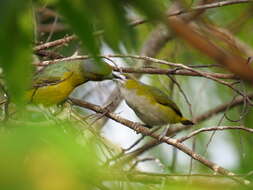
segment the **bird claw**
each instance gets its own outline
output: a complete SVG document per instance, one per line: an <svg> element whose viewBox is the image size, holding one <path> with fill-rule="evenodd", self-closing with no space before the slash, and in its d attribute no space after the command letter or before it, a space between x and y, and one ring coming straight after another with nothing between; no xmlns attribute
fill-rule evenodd
<svg viewBox="0 0 253 190"><path fill-rule="evenodd" d="M108 113L112 111L111 109L111 105L112 106L114 102L113 101L111 102L105 106L103 108L104 112L107 113Z"/></svg>
<svg viewBox="0 0 253 190"><path fill-rule="evenodd" d="M167 135L165 134L166 135L162 134L160 136L159 134L158 140L161 141L162 141L162 139Z"/></svg>
<svg viewBox="0 0 253 190"><path fill-rule="evenodd" d="M167 133L169 128L165 128L165 130L159 135L158 140L161 141L162 141L163 138L167 136Z"/></svg>

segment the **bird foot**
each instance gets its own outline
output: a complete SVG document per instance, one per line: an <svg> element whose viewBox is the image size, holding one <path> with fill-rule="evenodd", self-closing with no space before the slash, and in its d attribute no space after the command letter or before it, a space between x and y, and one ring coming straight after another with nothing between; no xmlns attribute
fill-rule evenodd
<svg viewBox="0 0 253 190"><path fill-rule="evenodd" d="M165 137L167 136L167 133L169 129L169 127L166 127L161 133L158 138L159 142L160 141Z"/></svg>
<svg viewBox="0 0 253 190"><path fill-rule="evenodd" d="M167 135L162 134L160 136L159 134L158 140L161 141L162 141L162 139Z"/></svg>

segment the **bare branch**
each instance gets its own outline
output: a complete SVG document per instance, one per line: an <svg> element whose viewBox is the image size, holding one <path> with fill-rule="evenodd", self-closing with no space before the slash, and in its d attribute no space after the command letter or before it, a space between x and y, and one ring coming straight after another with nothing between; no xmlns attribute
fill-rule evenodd
<svg viewBox="0 0 253 190"><path fill-rule="evenodd" d="M39 45L34 48L33 47L33 51L36 51L34 52L41 50L46 49L48 48L57 46L65 44L73 40L77 39L77 36L76 35L72 35L64 38L49 42Z"/></svg>
<svg viewBox="0 0 253 190"><path fill-rule="evenodd" d="M208 75L216 78L223 79L239 79L233 74L227 74L217 73L202 71L202 76L198 73L184 69L169 69L151 68L136 68L138 69L133 68L113 67L114 72L115 71L129 73L134 73L151 74L170 75L181 75L186 76L203 77L203 75L206 75Z"/></svg>
<svg viewBox="0 0 253 190"><path fill-rule="evenodd" d="M204 121L212 117L213 116L225 111L229 108L230 109L242 104L244 101L244 99L245 98L237 96L232 102L230 101L221 105L218 106L194 118L193 120L195 123L199 123ZM121 158L121 163L125 163L128 162L139 155L140 155L154 147L162 143L156 140L153 140L148 143L137 149L131 152L126 154L122 160ZM173 135L181 131L190 129L190 127L188 126L181 126L177 127L171 128L170 129L167 134L169 136ZM247 94L247 98L248 96L250 100L251 99L253 98L253 93L249 94Z"/></svg>
<svg viewBox="0 0 253 190"><path fill-rule="evenodd" d="M116 54L114 55L110 54L108 55L101 55L98 57L105 58L111 57L114 58L128 58L139 59L152 62L155 63L167 65L179 68L180 69L171 69L165 70L167 69L147 68L139 68L137 69L131 68L113 67L114 70L119 72L124 71L122 72L133 73L137 73L156 74L163 74L167 75L170 74L174 75L175 74L189 76L200 76L212 79L217 80L216 78L225 79L239 79L233 74L229 74L215 73L203 71L201 71L194 69L193 68L180 63L176 63L170 62L167 61L146 56L130 55ZM45 66L49 64L53 64L59 62L66 61L81 60L93 58L90 56L84 55L86 56L74 56L51 60L47 61L43 61L35 64L39 66Z"/></svg>
<svg viewBox="0 0 253 190"><path fill-rule="evenodd" d="M200 5L190 8L192 9L184 10L179 10L174 12L167 15L169 17L178 15L194 11L196 11L214 8L231 5L235 4L250 3L253 1L251 0L230 0L226 1L218 2L208 4ZM54 46L58 46L69 42L78 38L74 35L68 37L59 39L51 42L46 43L39 45L34 48L34 51L36 51L49 48ZM131 22L130 25L133 26L133 27L147 22L147 20L139 19L141 20L136 20ZM61 28L62 30L62 25ZM44 28L43 30L45 30Z"/></svg>
<svg viewBox="0 0 253 190"><path fill-rule="evenodd" d="M221 84L225 85L233 90L242 96L244 96L244 93L243 93L239 90L233 87L233 85L225 81L219 79L211 75L207 72L200 71L192 68L183 64L170 62L163 60L157 59L150 57L146 56L130 55L117 54L112 55L110 54L108 55L101 55L98 57L104 58L113 57L111 58L117 57L124 58L128 58L139 59L148 61L160 64L168 65L171 66L187 70L197 74L198 75L215 81ZM60 59L57 59L49 61L45 61L38 63L35 64L41 66L42 66L50 64L57 62L65 61L80 60L85 59L89 59L92 57L88 56L73 56L64 58ZM117 68L116 68L117 70L119 69Z"/></svg>
<svg viewBox="0 0 253 190"><path fill-rule="evenodd" d="M197 122L198 123L210 118L211 117L222 112L226 111L228 107L231 109L236 106L240 105L240 104L244 103L244 98L239 96L235 98L232 102L228 102L220 105L194 118L194 122ZM253 93L245 95L250 99L252 99L253 97Z"/></svg>
<svg viewBox="0 0 253 190"><path fill-rule="evenodd" d="M216 127L202 128L195 131L194 131L188 135L180 138L181 139L178 139L179 142L183 142L200 133L208 131L214 131L229 130L243 130L248 132L253 133L253 129L244 127L245 126L218 126Z"/></svg>
<svg viewBox="0 0 253 190"><path fill-rule="evenodd" d="M226 6L237 4L248 3L252 3L252 0L226 0L228 1L223 1L211 3L208 4L198 5L194 7L188 9L180 10L175 11L167 14L167 17L175 16L191 12L195 11L199 11L209 9L221 7ZM148 20L140 19L138 20L132 21L130 25L135 26L148 22Z"/></svg>
<svg viewBox="0 0 253 190"><path fill-rule="evenodd" d="M246 60L241 56L232 52L230 52L226 51L218 46L214 43L208 40L204 37L204 34L201 34L200 31L196 30L196 27L187 23L182 19L178 17L170 17L169 21L167 22L168 26L169 27L175 31L177 35L178 35L188 42L191 45L203 53L219 63L225 66L232 72L239 76L243 79L249 81L253 84L253 69L248 65Z"/></svg>
<svg viewBox="0 0 253 190"><path fill-rule="evenodd" d="M233 177L235 174L224 168L210 161L198 154L194 152L190 149L175 139L167 137L162 137L155 133L152 133L152 131L142 125L123 118L102 108L99 106L83 101L77 99L71 98L71 102L76 105L92 110L96 112L104 114L108 117L115 121L120 123L132 129L138 133L141 133L145 135L150 136L161 142L171 145L177 148L187 154L194 159L198 161L204 165L208 167L215 172L216 172L223 175L229 176L235 180L245 185L250 183L249 181L239 178L235 178Z"/></svg>

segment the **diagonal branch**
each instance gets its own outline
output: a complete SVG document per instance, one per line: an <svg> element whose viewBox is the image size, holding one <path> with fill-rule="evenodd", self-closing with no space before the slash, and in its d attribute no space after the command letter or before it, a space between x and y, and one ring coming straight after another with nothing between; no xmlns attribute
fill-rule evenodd
<svg viewBox="0 0 253 190"><path fill-rule="evenodd" d="M240 55L234 54L236 53L226 51L210 41L208 41L204 35L199 33L194 26L187 23L182 19L178 17L171 17L167 23L170 28L173 29L176 34L181 37L185 40L191 45L203 53L208 56L222 65L226 66L229 70L239 76L243 79L249 81L253 84L253 69L248 65L246 60L242 57Z"/></svg>
<svg viewBox="0 0 253 190"><path fill-rule="evenodd" d="M35 47L32 49L36 52L44 49L48 49L48 48L57 46L65 44L73 40L77 39L77 36L76 35L73 35L66 37L53 41L42 44Z"/></svg>
<svg viewBox="0 0 253 190"><path fill-rule="evenodd" d="M244 101L244 99L245 98L237 96L233 101L234 102L228 102L218 106L213 109L209 110L206 112L194 118L193 120L195 123L199 123L204 121L212 117L213 116L218 114L227 110L228 106L231 109L237 106L242 104ZM130 161L134 158L140 155L154 147L162 143L157 140L153 140L148 143L137 149L131 152L126 154L123 159L121 157L121 163L125 163ZM180 126L178 127L170 128L170 129L167 134L169 136L173 135L181 131L186 130L191 128L188 126ZM253 93L246 95L251 99L253 99Z"/></svg>
<svg viewBox="0 0 253 190"><path fill-rule="evenodd" d="M138 133L141 133L145 135L150 136L160 141L173 146L187 154L194 159L198 161L204 165L208 167L215 172L220 174L223 175L229 176L235 180L243 184L248 185L250 182L246 180L239 178L232 177L235 175L235 174L228 170L208 160L204 157L194 152L189 148L183 144L181 143L176 139L171 138L167 137L162 137L155 133L152 133L152 131L142 125L123 118L114 113L108 112L108 110L101 108L102 107L87 102L72 98L70 98L71 102L76 105L92 110L98 113L104 114L108 117L115 121L120 123L132 129Z"/></svg>

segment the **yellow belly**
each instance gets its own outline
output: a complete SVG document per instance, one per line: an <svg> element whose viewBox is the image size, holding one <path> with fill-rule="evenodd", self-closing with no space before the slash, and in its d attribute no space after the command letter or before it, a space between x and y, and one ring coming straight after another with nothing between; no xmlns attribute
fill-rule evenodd
<svg viewBox="0 0 253 190"><path fill-rule="evenodd" d="M139 92L138 94L136 90L130 90L126 88L121 88L121 92L125 99L127 104L131 107L139 118L146 124L152 126L156 126L170 124L177 123L181 122L182 117L178 115L175 111L168 106L159 104L152 98L151 98L145 94L140 94Z"/></svg>
<svg viewBox="0 0 253 190"><path fill-rule="evenodd" d="M42 104L45 106L49 106L51 105L60 103L64 101L74 89L74 87L70 81L68 80L66 80L54 85L45 86L30 90L27 92L26 96L29 102L37 104Z"/></svg>

